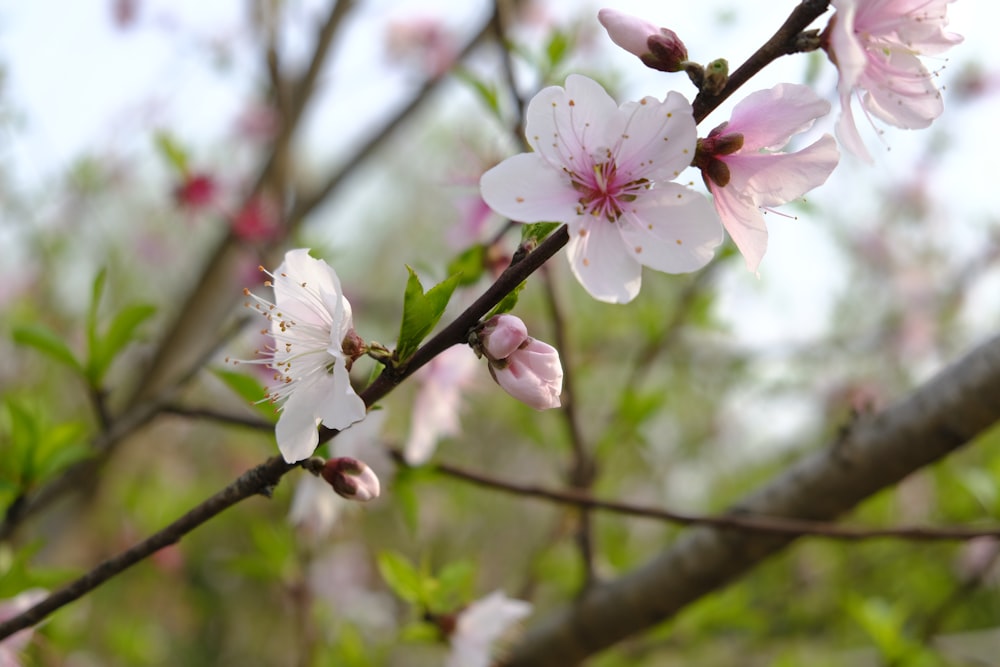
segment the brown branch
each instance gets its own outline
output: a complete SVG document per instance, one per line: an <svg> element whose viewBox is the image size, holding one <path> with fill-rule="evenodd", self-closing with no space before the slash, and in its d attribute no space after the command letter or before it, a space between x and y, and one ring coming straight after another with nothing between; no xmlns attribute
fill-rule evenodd
<svg viewBox="0 0 1000 667"><path fill-rule="evenodd" d="M923 542L932 541L964 541L985 537L1000 537L1000 526L901 526L878 528L839 525L823 521L801 520L787 517L743 514L705 515L678 512L665 509L597 498L579 491L561 491L537 485L512 482L448 464L432 464L427 468L442 475L478 486L525 498L534 498L560 504L623 515L656 520L682 526L705 526L747 532L799 537L821 538L842 541L861 541L877 539L892 539ZM391 449L392 457L401 465L406 465L401 452Z"/></svg>
<svg viewBox="0 0 1000 667"><path fill-rule="evenodd" d="M798 37L814 20L826 12L829 4L828 0L803 0L792 12L783 24L773 36L735 71L731 74L722 90L714 95L699 94L692 104L696 122L700 123L710 113L750 79L773 61L781 57L798 51Z"/></svg>
<svg viewBox="0 0 1000 667"><path fill-rule="evenodd" d="M266 462L248 471L227 487L193 509L160 531L125 551L104 561L88 573L53 593L37 604L20 614L0 623L0 640L39 622L52 612L78 599L101 584L163 548L179 541L182 537L229 507L249 497L259 494L268 495L284 474L296 466L284 462L280 457L273 457Z"/></svg>
<svg viewBox="0 0 1000 667"><path fill-rule="evenodd" d="M898 482L911 473L950 454L1000 421L1000 336L976 348L900 402L881 413L860 419L848 432L819 451L807 456L731 509L731 514L788 518L807 521L828 521L851 509L862 500ZM561 608L532 627L504 664L509 667L558 664L572 665L624 638L668 619L700 597L723 587L793 541L794 535L763 534L704 526L693 529L645 565L615 581L592 589L578 604Z"/></svg>

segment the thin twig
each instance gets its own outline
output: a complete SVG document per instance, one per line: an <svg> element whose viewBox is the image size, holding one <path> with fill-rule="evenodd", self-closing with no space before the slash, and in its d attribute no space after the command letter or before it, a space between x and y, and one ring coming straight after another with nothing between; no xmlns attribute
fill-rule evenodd
<svg viewBox="0 0 1000 667"><path fill-rule="evenodd" d="M111 578L167 546L176 543L182 537L229 507L249 497L259 494L269 495L269 490L275 486L284 474L296 466L284 462L280 457L273 457L264 463L248 471L227 487L188 512L165 528L117 555L104 561L92 570L49 596L23 613L0 623L0 640L39 622L54 611L78 599Z"/></svg>
<svg viewBox="0 0 1000 667"><path fill-rule="evenodd" d="M543 499L555 503L662 521L683 526L705 526L749 532L821 538L843 541L858 541L876 539L895 539L911 541L964 541L984 537L1000 537L1000 526L960 527L901 526L886 528L871 528L844 526L830 523L773 516L728 514L724 515L703 515L686 513L616 501L598 499L582 492L553 490L542 486L512 482L448 464L431 464L428 468L445 476L483 487L522 497ZM400 452L392 450L393 458L405 466Z"/></svg>

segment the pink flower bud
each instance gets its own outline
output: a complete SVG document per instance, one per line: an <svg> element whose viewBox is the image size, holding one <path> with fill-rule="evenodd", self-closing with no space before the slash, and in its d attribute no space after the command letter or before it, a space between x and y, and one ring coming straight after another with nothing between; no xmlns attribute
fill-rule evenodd
<svg viewBox="0 0 1000 667"><path fill-rule="evenodd" d="M688 53L685 45L673 31L665 28L659 28L650 23L612 9L601 9L598 14L598 19L605 28L613 42L627 51L639 57L646 66L662 71L671 72L683 71L688 60Z"/></svg>
<svg viewBox="0 0 1000 667"><path fill-rule="evenodd" d="M513 397L538 410L559 407L563 373L557 349L547 344L530 337L504 360L495 363L491 362L490 371L496 382Z"/></svg>
<svg viewBox="0 0 1000 667"><path fill-rule="evenodd" d="M378 497L380 493L380 484L376 475L364 462L348 457L341 457L328 460L321 471L321 475L333 488L338 495L350 500L366 502Z"/></svg>
<svg viewBox="0 0 1000 667"><path fill-rule="evenodd" d="M215 200L218 189L216 182L211 176L204 174L188 175L183 182L175 187L173 194L175 202L181 207L193 210L199 210L209 207Z"/></svg>
<svg viewBox="0 0 1000 667"><path fill-rule="evenodd" d="M528 340L528 336L526 326L520 318L507 314L500 314L486 322L480 334L480 341L486 354L493 360L500 360L508 358L512 353Z"/></svg>

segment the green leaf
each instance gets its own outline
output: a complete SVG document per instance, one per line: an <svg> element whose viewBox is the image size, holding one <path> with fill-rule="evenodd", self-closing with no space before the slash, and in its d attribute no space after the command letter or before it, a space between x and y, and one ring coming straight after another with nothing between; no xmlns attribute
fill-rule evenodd
<svg viewBox="0 0 1000 667"><path fill-rule="evenodd" d="M155 146L159 152L176 171L181 175L187 174L189 161L187 152L173 136L166 132L156 132L154 138Z"/></svg>
<svg viewBox="0 0 1000 667"><path fill-rule="evenodd" d="M277 414L270 402L265 400L266 389L261 382L251 375L220 368L212 368L211 372L217 377L232 391L238 396L256 409L264 418L273 423L277 421Z"/></svg>
<svg viewBox="0 0 1000 667"><path fill-rule="evenodd" d="M461 606L463 602L471 598L474 591L476 568L472 562L463 560L449 563L438 573L437 580L438 585L434 589L429 605L432 612L445 612L453 610Z"/></svg>
<svg viewBox="0 0 1000 667"><path fill-rule="evenodd" d="M94 385L99 384L114 359L133 339L135 331L139 325L153 315L156 311L155 306L144 304L135 304L124 307L113 319L106 334L98 340L88 364L88 376Z"/></svg>
<svg viewBox="0 0 1000 667"><path fill-rule="evenodd" d="M498 303L496 307L490 311L484 319L488 319L496 315L512 311L517 304L519 295L526 285L526 281L523 281L517 286Z"/></svg>
<svg viewBox="0 0 1000 667"><path fill-rule="evenodd" d="M481 100L493 114L496 118L501 118L501 114L499 106L499 97L495 85L485 82L468 69L459 67L454 69L453 72L458 79L468 84Z"/></svg>
<svg viewBox="0 0 1000 667"><path fill-rule="evenodd" d="M460 278L460 275L454 275L424 293L422 284L412 268L407 267L409 274L404 296L403 314L396 351L396 357L399 362L405 362L418 347L420 343L433 329L441 317Z"/></svg>
<svg viewBox="0 0 1000 667"><path fill-rule="evenodd" d="M393 551L383 551L378 554L377 563L379 571L388 586L398 597L412 604L423 603L423 578L417 569L405 556Z"/></svg>
<svg viewBox="0 0 1000 667"><path fill-rule="evenodd" d="M569 34L565 31L556 29L546 46L546 56L550 71L554 70L560 66L568 54L570 49L570 39Z"/></svg>
<svg viewBox="0 0 1000 667"><path fill-rule="evenodd" d="M426 621L418 621L404 626L400 631L399 637L401 641L413 643L436 643L441 641L441 630L435 625Z"/></svg>
<svg viewBox="0 0 1000 667"><path fill-rule="evenodd" d="M460 275L458 286L468 286L476 283L482 276L485 271L485 263L487 248L484 244L477 244L464 251L452 260L447 267L448 275Z"/></svg>
<svg viewBox="0 0 1000 667"><path fill-rule="evenodd" d="M106 284L107 273L106 269L102 268L95 277L92 287L92 293L87 315L86 322L87 356L92 360L95 355L98 343L98 326L97 328L99 304ZM88 362L88 370L91 368Z"/></svg>
<svg viewBox="0 0 1000 667"><path fill-rule="evenodd" d="M68 366L82 375L84 369L65 342L49 329L41 325L29 325L15 328L12 334L15 343L34 348L58 362Z"/></svg>

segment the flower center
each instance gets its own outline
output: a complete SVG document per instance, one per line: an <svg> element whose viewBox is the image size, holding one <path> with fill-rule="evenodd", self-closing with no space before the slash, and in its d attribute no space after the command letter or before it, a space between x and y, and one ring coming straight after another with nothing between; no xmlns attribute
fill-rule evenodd
<svg viewBox="0 0 1000 667"><path fill-rule="evenodd" d="M598 217L604 217L610 222L616 222L621 215L626 204L635 200L639 192L650 187L648 179L642 178L627 182L618 174L618 166L614 156L610 150L604 149L598 153L602 159L592 161L592 168L587 172L580 173L568 171L573 186L581 195L578 200L577 215L589 214Z"/></svg>

